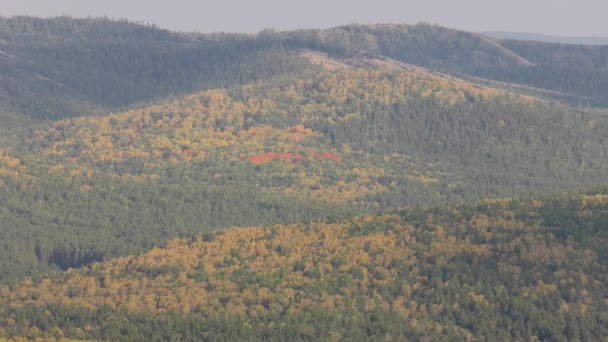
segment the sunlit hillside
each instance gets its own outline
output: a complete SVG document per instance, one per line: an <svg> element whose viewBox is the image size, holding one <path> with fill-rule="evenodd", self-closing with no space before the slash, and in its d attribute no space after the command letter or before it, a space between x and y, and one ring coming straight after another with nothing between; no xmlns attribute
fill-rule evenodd
<svg viewBox="0 0 608 342"><path fill-rule="evenodd" d="M34 273L49 266L64 269L152 247L173 238L187 236L233 225L293 223L410 206L422 206L479 200L486 197L517 196L574 189L608 182L606 130L608 119L600 114L576 111L561 105L481 87L419 69L408 70L375 68L325 70L312 77L211 90L124 112L102 116L65 119L29 129L15 136L7 135L2 157L2 179L4 205L4 241L20 241L5 248L3 274Z"/></svg>
<svg viewBox="0 0 608 342"><path fill-rule="evenodd" d="M255 34L173 32L124 20L59 18L0 17L0 340L217 341L233 340L536 341L604 341L608 336L607 268L608 174L608 47L504 40L428 24L347 25L328 29L305 29L283 32L267 29Z"/></svg>
<svg viewBox="0 0 608 342"><path fill-rule="evenodd" d="M187 340L204 339L359 339L363 338L402 339L406 337L457 340L493 339L522 340L535 337L541 340L581 339L597 340L606 335L607 319L606 278L608 195L602 193L570 194L530 200L487 200L471 206L442 207L430 210L407 210L399 213L360 217L333 223L317 223L261 227L233 228L217 233L179 240L139 255L120 258L36 281L28 280L1 288L0 320L4 334L27 336L68 336L74 338Z"/></svg>

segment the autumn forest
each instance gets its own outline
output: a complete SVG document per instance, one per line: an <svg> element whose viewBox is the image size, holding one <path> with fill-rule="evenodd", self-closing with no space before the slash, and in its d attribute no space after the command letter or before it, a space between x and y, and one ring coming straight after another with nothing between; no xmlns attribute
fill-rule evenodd
<svg viewBox="0 0 608 342"><path fill-rule="evenodd" d="M380 340L461 341L494 340L603 341L608 334L608 46L556 44L493 38L433 25L350 25L333 28L287 31L264 30L255 35L183 33L128 22L103 19L0 17L0 341L42 340L232 341L249 340Z"/></svg>

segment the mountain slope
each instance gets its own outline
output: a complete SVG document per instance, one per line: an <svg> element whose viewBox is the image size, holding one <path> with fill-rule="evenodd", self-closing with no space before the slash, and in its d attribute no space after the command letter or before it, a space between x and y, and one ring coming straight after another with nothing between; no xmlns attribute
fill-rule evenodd
<svg viewBox="0 0 608 342"><path fill-rule="evenodd" d="M590 189L608 183L608 128L605 48L496 40L481 35L428 25L350 25L325 30L263 31L256 35L176 33L122 21L62 18L46 19L19 17L0 20L0 164L0 337L105 339L110 340L489 340L604 340L608 334L606 291L606 231L608 195L605 188L587 193L547 196L539 194ZM512 196L536 196L533 200L500 200Z"/></svg>
<svg viewBox="0 0 608 342"><path fill-rule="evenodd" d="M322 30L301 30L286 32L263 31L256 35L234 34L196 34L178 33L122 21L95 19L13 17L0 19L0 107L31 119L44 120L103 113L151 101L207 89L285 77L299 77L312 71L311 65L296 55L298 50L309 49L343 57L372 56L385 57L455 75L483 77L491 80L541 88L552 92L538 94L580 105L605 106L608 102L604 90L608 81L606 54L606 46L577 46L492 39L482 35L425 24L411 25L351 25Z"/></svg>
<svg viewBox="0 0 608 342"><path fill-rule="evenodd" d="M362 217L330 224L313 223L284 226L236 228L191 239L173 241L165 247L139 255L121 258L34 282L30 280L1 289L0 321L5 328L0 333L10 336L65 336L114 340L128 338L152 340L243 339L346 339L405 338L456 339L561 340L566 339L601 340L607 336L606 264L602 262L608 256L605 221L608 217L608 194L598 192L589 194L570 194L526 201L514 200L485 201L474 205Z"/></svg>
<svg viewBox="0 0 608 342"><path fill-rule="evenodd" d="M608 102L605 91L608 80L608 61L604 58L608 53L608 46L583 46L504 40L495 40L482 35L425 24L409 25L381 24L383 25L348 25L325 30L304 30L282 33L290 47L304 47L346 57L364 54L375 56L381 55L412 64L455 74L481 77L496 81L515 83L522 85L537 87L567 94L552 97L579 105L606 106ZM550 53L553 57L545 58Z"/></svg>
<svg viewBox="0 0 608 342"><path fill-rule="evenodd" d="M43 19L27 17L0 18L0 84L0 101L14 110L36 119L53 119L100 112L153 99L236 83L267 79L286 74L297 74L307 68L294 55L275 45L243 35L226 35L220 40L177 33L127 22L104 19L77 19L66 17Z"/></svg>
<svg viewBox="0 0 608 342"><path fill-rule="evenodd" d="M355 168L366 169L368 160L387 173L395 168L399 160L412 160L401 172L414 168L412 176L425 175L450 184L465 182L465 187L472 186L470 177L478 174L479 178L501 177L510 188L525 180L532 191L557 190L543 186L570 181L584 186L604 182L606 147L605 127L608 123L605 116L577 111L558 105L481 88L458 80L434 75L422 70L407 71L359 70L326 71L310 78L208 91L159 105L103 117L61 121L22 137L14 146L26 153L40 154L67 167L79 167L118 174L161 174L167 165L200 161L215 162L226 160L245 165L258 163L254 158L289 159L290 163L276 164L312 176L324 177L315 156L331 153L343 172L332 176L334 181L360 178L356 174L342 173ZM429 163L438 163L446 173L442 176ZM302 185L309 183L303 178L290 181ZM258 179L256 183L263 186L268 182ZM323 163L324 169L331 168L332 164ZM296 191L306 194L305 187Z"/></svg>
<svg viewBox="0 0 608 342"><path fill-rule="evenodd" d="M505 67L520 66L532 66L531 62L482 35L425 24L412 25L398 24L381 24L377 25L349 25L323 30L302 30L282 33L290 46L303 47L327 52L341 56L351 56L363 53L371 55L382 55L413 64L437 69L471 71L476 67L491 66L501 66Z"/></svg>
<svg viewBox="0 0 608 342"><path fill-rule="evenodd" d="M36 274L50 267L66 268L142 250L174 238L197 234L193 222L204 223L204 231L240 224L288 223L339 217L348 213L411 206L479 200L483 198L569 190L608 182L606 131L608 117L575 111L567 107L478 87L424 71L355 69L324 71L312 77L206 91L169 102L117 114L65 120L32 129L7 140L2 181L4 204L1 218L7 228L0 233L3 241L18 241L1 253L2 274Z"/></svg>

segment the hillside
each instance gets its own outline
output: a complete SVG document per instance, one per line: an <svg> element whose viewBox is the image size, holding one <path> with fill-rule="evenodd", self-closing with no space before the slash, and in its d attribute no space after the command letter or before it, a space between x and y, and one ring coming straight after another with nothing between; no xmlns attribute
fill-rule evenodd
<svg viewBox="0 0 608 342"><path fill-rule="evenodd" d="M464 77L474 76L497 81L544 89L543 95L578 105L608 106L608 99L603 91L608 83L606 54L608 46L580 46L492 39L482 35L425 24L348 25L324 30L301 30L285 32L266 30L256 35L236 34L201 34L179 33L123 21L104 19L78 19L67 17L44 19L28 17L0 18L0 112L3 128L28 124L28 120L45 120L86 115L103 114L147 102L204 90L279 78L299 77L315 71L313 67L297 55L299 50L308 49L342 57L388 57L402 62Z"/></svg>
<svg viewBox="0 0 608 342"><path fill-rule="evenodd" d="M28 17L0 18L0 104L13 111L24 114L34 119L44 120L98 113L159 98L185 94L207 88L215 88L241 82L245 83L304 72L306 68L294 55L279 46L245 35L224 35L221 39L178 33L123 21L114 21L107 19L77 19L66 17L43 19Z"/></svg>
<svg viewBox="0 0 608 342"><path fill-rule="evenodd" d="M608 336L606 277L608 204L608 52L607 47L504 40L427 24L348 25L324 30L264 31L254 35L185 33L103 18L90 19L13 17L0 19L0 338L59 338L105 340L413 340L605 340Z"/></svg>
<svg viewBox="0 0 608 342"><path fill-rule="evenodd" d="M530 200L486 200L472 206L440 207L430 210L407 210L400 213L361 217L329 224L318 223L263 227L233 228L217 233L176 241L142 254L118 259L35 281L30 280L1 288L0 334L32 337L45 336L115 340L127 338L147 340L250 339L279 340L376 339L485 340L489 339L512 340L602 340L608 336L608 308L606 278L608 195L604 191L586 194L569 194Z"/></svg>
<svg viewBox="0 0 608 342"><path fill-rule="evenodd" d="M0 253L2 274L36 274L50 267L66 268L142 250L175 238L233 225L291 223L412 206L423 206L471 201L487 198L569 190L608 183L607 117L476 86L419 70L340 69L321 72L310 78L234 87L226 90L210 90L161 104L111 115L56 121L7 139L1 178L4 207L0 218L7 228L1 232L3 241L17 241Z"/></svg>
<svg viewBox="0 0 608 342"><path fill-rule="evenodd" d="M348 25L325 30L304 30L282 33L289 46L317 50L344 57L350 57L362 54L373 56L384 56L404 62L461 76L474 76L496 81L505 82L534 87L561 93L549 97L567 101L572 104L587 106L608 106L608 99L605 95L608 83L608 61L604 58L608 53L608 46L591 46L505 40L497 40L483 35L426 24L410 25L382 24L380 25Z"/></svg>

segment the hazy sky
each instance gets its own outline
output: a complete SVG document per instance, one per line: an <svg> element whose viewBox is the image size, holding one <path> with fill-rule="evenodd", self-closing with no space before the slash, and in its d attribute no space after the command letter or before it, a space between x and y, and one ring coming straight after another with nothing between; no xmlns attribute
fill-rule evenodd
<svg viewBox="0 0 608 342"><path fill-rule="evenodd" d="M474 31L500 30L574 36L608 36L608 0L424 0L420 1L402 0L376 0L372 1L352 0L219 0L215 1L177 0L168 1L152 0L0 0L0 16L18 15L53 16L67 14L74 16L104 16L148 22L172 30L211 32L221 31L232 32L256 32L264 28L288 29L301 28L327 27L350 23L380 23L393 22L413 24L424 21L450 27Z"/></svg>

